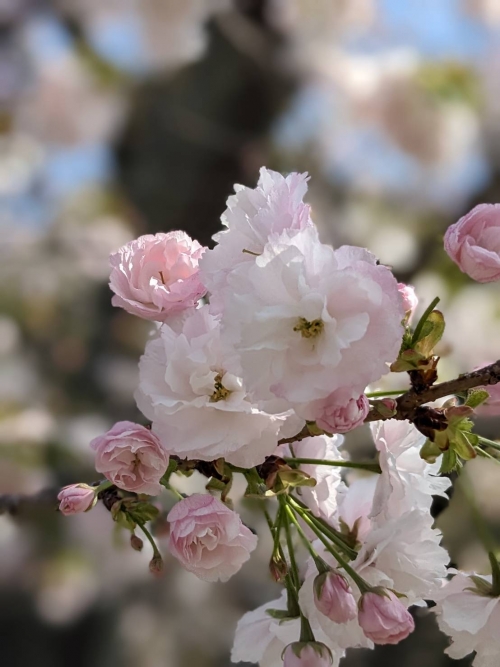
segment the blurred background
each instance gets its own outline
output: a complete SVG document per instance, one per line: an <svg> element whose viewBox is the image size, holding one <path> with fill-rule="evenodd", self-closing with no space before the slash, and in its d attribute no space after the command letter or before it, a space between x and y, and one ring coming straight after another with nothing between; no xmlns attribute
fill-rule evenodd
<svg viewBox="0 0 500 667"><path fill-rule="evenodd" d="M441 348L441 380L499 357L500 299L497 284L474 284L442 253L442 232L478 202L500 202L500 0L105 0L0 0L0 661L4 667L115 667L227 667L234 629L239 615L278 595L265 569L269 553L265 536L255 556L228 585L207 585L177 567L167 555L165 577L155 580L147 570L150 553L134 553L103 507L66 520L53 510L53 490L73 481L95 481L88 442L120 419L140 420L133 400L138 362L150 325L110 306L108 253L139 234L181 229L209 245L234 182L254 187L262 164L280 171L309 171L311 178L308 198L325 242L365 245L393 269L399 279L415 285L423 307L439 294L448 325ZM441 655L446 644L430 615L420 611L415 635L397 647L349 653L344 667L463 667ZM453 562L464 569L487 567L459 489L439 519ZM500 538L500 472L491 461L470 464L481 507L495 534ZM369 456L369 434L360 429L350 446ZM499 437L499 423L485 418L479 425L484 436ZM264 534L261 519L247 506L245 520ZM405 385L398 376L387 381L393 389Z"/></svg>

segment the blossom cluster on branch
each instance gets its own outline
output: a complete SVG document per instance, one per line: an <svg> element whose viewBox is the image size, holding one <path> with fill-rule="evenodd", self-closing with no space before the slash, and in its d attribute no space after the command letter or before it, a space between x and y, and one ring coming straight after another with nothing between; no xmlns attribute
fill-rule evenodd
<svg viewBox="0 0 500 667"><path fill-rule="evenodd" d="M131 533L131 547L142 550L140 530L152 547L151 572L161 572L163 559L154 537L161 512L152 497L166 489L176 501L163 521L168 523L168 552L190 572L207 581L227 581L249 558L259 539L233 508L231 488L235 473L247 478L246 496L260 500L272 537L269 570L284 587L282 597L244 615L237 625L232 661L259 662L263 667L336 666L348 648L399 643L415 629L410 608L434 600L440 628L453 639L448 654L457 658L476 650L475 667L492 667L499 649L497 635L490 631L499 608L500 568L492 552L490 578L448 569L449 558L430 512L434 495L446 496L452 481L443 473L458 471L476 455L494 459L500 445L473 432L471 418L477 409L498 413L499 361L451 381L437 384L438 356L434 353L446 327L436 299L414 323L418 301L412 287L398 283L391 271L364 248L345 246L335 249L321 242L306 202L307 174L285 176L263 168L256 189L237 186L221 219L226 229L215 236L215 249L205 249L182 232L142 236L111 255L112 303L135 315L158 323L141 359L136 401L147 421L144 425L124 421L91 442L97 471L106 478L94 486L78 483L60 490L60 511L66 515L90 510L100 499L116 522ZM470 276L482 282L500 280L500 207L481 205L447 231L444 244L451 258ZM368 462L352 461L343 435L369 421L378 460ZM172 480L196 470L208 478L206 494L183 495ZM412 388L397 393L370 390L388 372L408 374ZM347 467L361 472L347 484L341 473Z"/></svg>

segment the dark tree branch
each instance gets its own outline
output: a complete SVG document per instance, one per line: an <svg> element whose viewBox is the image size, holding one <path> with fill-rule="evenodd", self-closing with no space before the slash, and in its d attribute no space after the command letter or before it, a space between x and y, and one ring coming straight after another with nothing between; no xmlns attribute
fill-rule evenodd
<svg viewBox="0 0 500 667"><path fill-rule="evenodd" d="M473 388L497 384L500 380L500 359L493 364L460 376L455 379L432 386L421 392L411 389L396 399L397 409L396 414L390 417L381 416L376 408L372 409L365 420L365 422L384 420L388 418L413 421L419 408L425 404L447 396L461 393Z"/></svg>

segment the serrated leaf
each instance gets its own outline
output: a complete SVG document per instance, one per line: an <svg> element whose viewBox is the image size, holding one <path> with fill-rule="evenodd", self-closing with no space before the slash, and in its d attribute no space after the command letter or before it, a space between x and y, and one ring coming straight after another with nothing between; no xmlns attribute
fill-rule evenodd
<svg viewBox="0 0 500 667"><path fill-rule="evenodd" d="M483 403L490 397L489 392L483 389L473 389L469 391L465 405L466 405L474 409Z"/></svg>
<svg viewBox="0 0 500 667"><path fill-rule="evenodd" d="M445 329L445 323L443 314L439 310L434 310L429 315L421 331L418 341L414 342L414 349L426 358L430 357L432 355L434 348L441 339Z"/></svg>
<svg viewBox="0 0 500 667"><path fill-rule="evenodd" d="M448 449L443 453L440 471L443 474L452 472L458 469L461 465L454 450L452 449Z"/></svg>
<svg viewBox="0 0 500 667"><path fill-rule="evenodd" d="M451 446L459 457L465 461L470 460L476 457L476 452L473 446L466 435L462 431L457 431L454 435Z"/></svg>

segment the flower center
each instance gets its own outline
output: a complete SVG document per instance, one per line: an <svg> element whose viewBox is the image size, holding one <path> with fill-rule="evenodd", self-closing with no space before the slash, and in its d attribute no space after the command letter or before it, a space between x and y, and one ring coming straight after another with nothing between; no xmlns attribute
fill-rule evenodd
<svg viewBox="0 0 500 667"><path fill-rule="evenodd" d="M231 391L224 387L222 383L222 376L219 372L214 379L214 391L210 397L210 402L217 402L221 400L225 400L231 393Z"/></svg>
<svg viewBox="0 0 500 667"><path fill-rule="evenodd" d="M322 319L317 319L309 321L302 317L300 317L297 324L294 326L293 330L301 333L302 337L307 338L314 338L320 335L324 328L324 323Z"/></svg>

